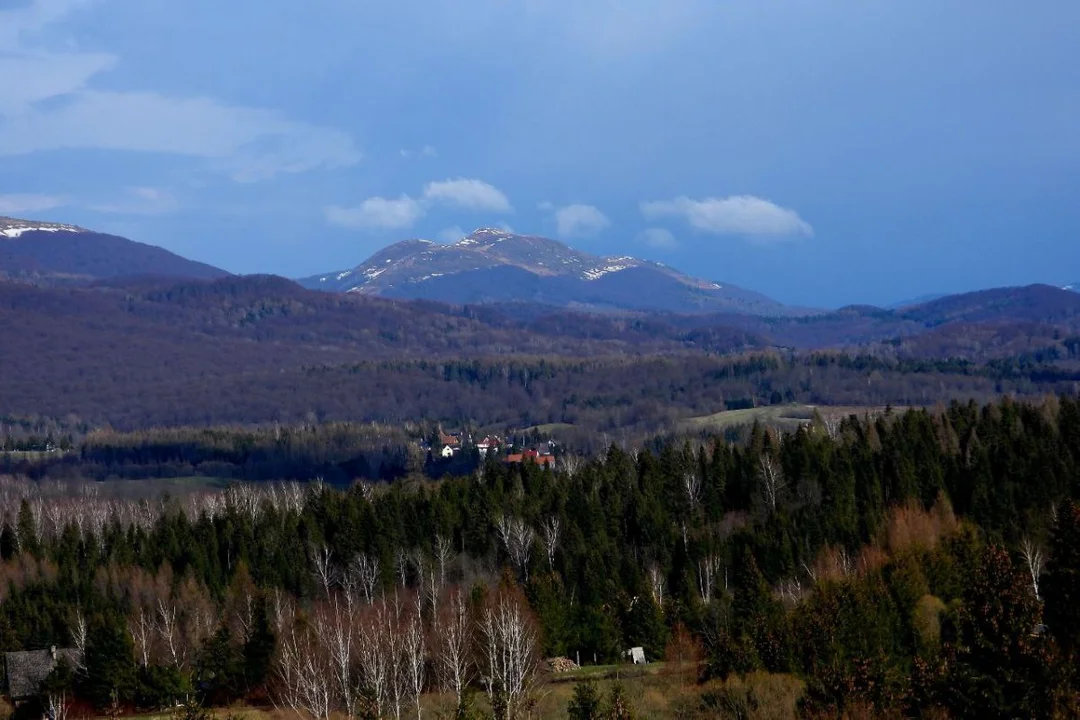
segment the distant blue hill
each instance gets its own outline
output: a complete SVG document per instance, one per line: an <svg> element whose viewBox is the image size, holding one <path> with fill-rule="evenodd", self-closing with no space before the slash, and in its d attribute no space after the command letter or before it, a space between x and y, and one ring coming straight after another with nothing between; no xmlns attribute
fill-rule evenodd
<svg viewBox="0 0 1080 720"><path fill-rule="evenodd" d="M934 293L932 294L926 294L888 305L886 309L896 310L923 304L946 297L949 294L943 293Z"/></svg>

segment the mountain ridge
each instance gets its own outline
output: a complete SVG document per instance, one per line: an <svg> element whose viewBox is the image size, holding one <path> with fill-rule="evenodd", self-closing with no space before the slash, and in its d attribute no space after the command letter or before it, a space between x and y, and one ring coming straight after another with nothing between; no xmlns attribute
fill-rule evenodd
<svg viewBox="0 0 1080 720"><path fill-rule="evenodd" d="M406 299L426 299L459 304L502 302L527 302L567 308L600 311L638 310L701 313L726 311L774 316L798 313L759 293L682 273L663 264L626 255L600 256L584 252L552 239L534 235L524 235L491 228L480 228L453 244L440 244L421 239L406 240L385 247L354 268L299 279L303 286L324 291L370 294Z"/></svg>
<svg viewBox="0 0 1080 720"><path fill-rule="evenodd" d="M209 279L229 276L228 272L201 262L188 259L157 246L68 224L0 217L0 277L20 281L49 284L78 284L119 277L150 276L176 278Z"/></svg>

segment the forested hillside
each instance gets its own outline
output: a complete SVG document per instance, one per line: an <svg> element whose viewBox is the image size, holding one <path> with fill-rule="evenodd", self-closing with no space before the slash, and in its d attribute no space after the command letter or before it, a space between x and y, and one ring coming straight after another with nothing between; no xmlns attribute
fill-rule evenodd
<svg viewBox="0 0 1080 720"><path fill-rule="evenodd" d="M602 316L534 308L456 306L312 292L282 278L253 276L200 282L125 278L83 288L44 288L0 282L0 322L9 341L0 344L0 413L21 417L49 417L120 428L323 420L399 422L431 420L522 425L569 422L588 432L621 429L663 431L682 418L715 413L733 406L785 402L843 405L926 405L954 399L988 400L1003 392L1069 391L1080 362L1080 294L1036 286L955 297L896 312L858 308L801 320L730 317L690 318L660 315Z"/></svg>
<svg viewBox="0 0 1080 720"><path fill-rule="evenodd" d="M345 492L326 487L270 484L153 503L126 503L8 479L2 489L0 644L7 650L75 644L85 649L85 663L55 681L96 706L158 707L192 691L205 703L269 700L323 717L336 709L371 717L417 712L434 717L435 690L447 710L494 707L499 717L526 717L552 680L538 659L558 655L615 663L629 646L696 667L700 674L682 692L681 709L640 707L647 717L734 717L745 692L761 700L771 686L795 688L787 716L1048 717L1077 711L1080 607L1075 601L1080 575L1080 401L1051 397L1037 403L958 404L944 410L884 414L871 421L817 422L788 435L753 427L746 442L673 443L634 452L614 447L594 461L565 461L558 471L488 462L474 476L430 482L408 477L390 485L357 484Z"/></svg>

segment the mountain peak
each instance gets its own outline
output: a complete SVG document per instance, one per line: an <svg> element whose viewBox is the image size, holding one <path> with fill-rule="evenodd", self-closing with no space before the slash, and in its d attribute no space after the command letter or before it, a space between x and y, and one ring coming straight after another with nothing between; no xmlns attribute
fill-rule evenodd
<svg viewBox="0 0 1080 720"><path fill-rule="evenodd" d="M406 299L427 299L459 304L475 304L489 302L521 302L607 311L656 310L681 313L736 312L777 316L788 312L782 305L763 296L739 288L695 278L662 265L625 255L603 257L577 250L557 240L483 226L451 245L410 240L396 243L379 251L355 268L299 280L306 287L333 292L361 293Z"/></svg>
<svg viewBox="0 0 1080 720"><path fill-rule="evenodd" d="M61 232L84 233L88 231L83 228L73 225L38 221L18 219L4 216L0 216L0 237L11 238L17 238L28 232Z"/></svg>
<svg viewBox="0 0 1080 720"><path fill-rule="evenodd" d="M516 237L513 233L501 229L493 228L483 227L477 229L452 245L455 247L488 246L505 241Z"/></svg>

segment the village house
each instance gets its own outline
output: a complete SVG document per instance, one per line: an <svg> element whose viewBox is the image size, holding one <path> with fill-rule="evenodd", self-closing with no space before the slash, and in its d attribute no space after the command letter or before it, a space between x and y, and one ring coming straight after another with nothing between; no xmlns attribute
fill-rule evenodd
<svg viewBox="0 0 1080 720"><path fill-rule="evenodd" d="M73 668L82 663L82 655L78 650L69 648L58 649L54 646L49 649L42 650L11 652L5 654L6 683L8 694L13 702L17 705L40 695L43 683L62 660L66 660Z"/></svg>
<svg viewBox="0 0 1080 720"><path fill-rule="evenodd" d="M501 443L501 441L498 437L489 435L487 436L476 445L481 457L486 457L490 452L498 447Z"/></svg>
<svg viewBox="0 0 1080 720"><path fill-rule="evenodd" d="M451 447L455 452L461 448L461 439L459 435L444 433L441 429L439 432L439 444L444 447Z"/></svg>
<svg viewBox="0 0 1080 720"><path fill-rule="evenodd" d="M504 462L508 464L521 464L527 462L531 462L541 466L554 467L555 463L555 458L553 455L543 454L535 450L530 449L520 453L511 454L506 457Z"/></svg>

